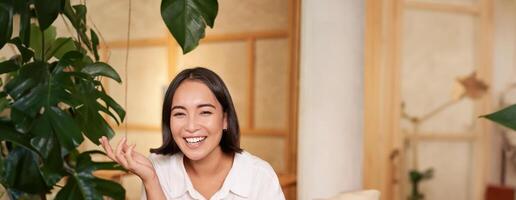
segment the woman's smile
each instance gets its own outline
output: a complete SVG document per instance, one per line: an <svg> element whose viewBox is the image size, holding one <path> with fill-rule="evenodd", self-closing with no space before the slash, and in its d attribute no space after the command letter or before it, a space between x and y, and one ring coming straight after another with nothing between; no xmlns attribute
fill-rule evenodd
<svg viewBox="0 0 516 200"><path fill-rule="evenodd" d="M186 143L186 146L191 149L195 149L200 147L200 146L204 144L204 142L207 138L207 136L202 136L200 137L185 137L184 139Z"/></svg>
<svg viewBox="0 0 516 200"><path fill-rule="evenodd" d="M185 140L188 141L186 142L190 144L199 143L205 140L207 138L205 137L188 137L190 138L185 138Z"/></svg>

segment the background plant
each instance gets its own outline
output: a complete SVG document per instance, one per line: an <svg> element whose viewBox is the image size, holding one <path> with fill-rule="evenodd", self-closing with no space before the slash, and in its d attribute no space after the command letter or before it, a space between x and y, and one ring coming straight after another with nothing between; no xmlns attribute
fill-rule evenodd
<svg viewBox="0 0 516 200"><path fill-rule="evenodd" d="M122 170L115 162L96 162L91 159L92 154L104 154L99 151L79 152L77 148L86 138L98 145L98 139L103 136L113 138L114 132L101 114L107 115L119 124L124 120L125 110L106 93L101 81L102 76L121 83L121 78L113 68L99 59L99 38L95 30L89 28L86 21L87 7L82 4L73 5L69 0L1 0L0 5L0 49L13 45L19 54L0 63L0 74L2 74L0 94L0 163L0 182L11 199L45 199L45 195L55 187L61 187L55 199L102 199L105 195L117 199L125 199L125 190L117 183L91 175L95 170ZM161 11L165 23L186 54L197 46L200 39L204 37L206 25L213 27L218 8L217 0L162 0ZM60 14L74 28L76 37L57 37L56 29L51 26ZM61 180L65 180L65 185L57 185ZM17 27L19 31L13 34L13 27Z"/></svg>

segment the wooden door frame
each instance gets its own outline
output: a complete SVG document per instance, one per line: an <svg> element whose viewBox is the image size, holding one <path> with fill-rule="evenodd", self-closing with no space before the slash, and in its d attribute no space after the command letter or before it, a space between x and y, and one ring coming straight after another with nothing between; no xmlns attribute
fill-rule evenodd
<svg viewBox="0 0 516 200"><path fill-rule="evenodd" d="M493 2L489 0L480 0L472 5L459 4L453 5L441 3L430 3L412 0L365 0L365 32L364 91L364 131L363 150L364 154L363 165L363 187L379 190L382 194L382 199L389 200L406 198L398 195L400 180L396 180L398 171L393 165L392 159L402 159L397 161L399 163L403 162L403 155L402 146L403 136L399 127L400 121L401 98L400 91L400 70L402 27L403 9L410 8L437 10L444 12L468 13L478 17L475 24L477 32L476 41L475 65L479 78L491 85L492 53ZM475 199L482 198L489 168L488 157L490 138L491 124L481 119L475 128L475 143L477 147L473 153L476 158L473 165L481 167L474 169L478 176L473 187ZM475 114L480 115L492 111L491 93L489 93L475 104Z"/></svg>

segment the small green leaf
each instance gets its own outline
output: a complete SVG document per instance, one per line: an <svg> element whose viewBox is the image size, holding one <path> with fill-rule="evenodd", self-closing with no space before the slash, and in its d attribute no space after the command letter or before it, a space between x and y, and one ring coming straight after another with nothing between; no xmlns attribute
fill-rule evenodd
<svg viewBox="0 0 516 200"><path fill-rule="evenodd" d="M80 21L84 24L86 24L86 19L87 7L85 5L79 4L80 5L76 5L72 6L75 12L77 17L79 17Z"/></svg>
<svg viewBox="0 0 516 200"><path fill-rule="evenodd" d="M218 4L217 0L162 0L161 7L161 15L167 27L183 50L184 55L197 47L200 39L204 38L206 25L207 25L213 28L215 19L218 12Z"/></svg>
<svg viewBox="0 0 516 200"><path fill-rule="evenodd" d="M121 83L121 79L119 75L111 66L106 63L100 62L95 62L97 63L90 64L85 66L81 71L81 72L89 74L95 77L96 76L103 76L108 77L120 83Z"/></svg>
<svg viewBox="0 0 516 200"><path fill-rule="evenodd" d="M4 0L0 2L0 49L9 41L12 34L13 26L12 22L13 22L14 9L13 8L13 1L11 0Z"/></svg>
<svg viewBox="0 0 516 200"><path fill-rule="evenodd" d="M516 131L516 104L513 105L509 106L498 111L490 114L481 116L481 117L486 118L501 125Z"/></svg>
<svg viewBox="0 0 516 200"><path fill-rule="evenodd" d="M95 61L99 62L99 57L98 50L99 40L97 35L91 28L90 32L92 44L94 46L92 46L95 59Z"/></svg>
<svg viewBox="0 0 516 200"><path fill-rule="evenodd" d="M63 5L63 1L61 0L34 0L36 13L40 28L42 31L47 29L55 20L62 9Z"/></svg>

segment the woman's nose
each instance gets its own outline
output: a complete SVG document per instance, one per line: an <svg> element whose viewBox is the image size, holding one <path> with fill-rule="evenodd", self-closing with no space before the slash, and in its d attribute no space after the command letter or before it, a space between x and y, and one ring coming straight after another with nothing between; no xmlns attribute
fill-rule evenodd
<svg viewBox="0 0 516 200"><path fill-rule="evenodd" d="M193 133L194 132L198 130L198 126L195 116L190 116L188 119L188 121L186 125L186 131Z"/></svg>

